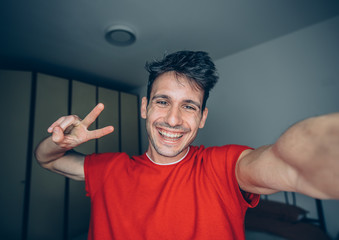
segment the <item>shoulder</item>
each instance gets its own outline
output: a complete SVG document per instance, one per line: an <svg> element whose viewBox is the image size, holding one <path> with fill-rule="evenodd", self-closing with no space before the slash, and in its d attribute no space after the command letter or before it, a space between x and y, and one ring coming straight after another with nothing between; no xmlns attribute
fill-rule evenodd
<svg viewBox="0 0 339 240"><path fill-rule="evenodd" d="M219 171L223 172L227 169L235 169L235 166L242 153L247 153L245 152L250 151L251 148L247 146L230 144L228 145L208 147L207 148L203 147L205 146L195 147L191 150L193 150L192 156L197 162L201 162L205 167L210 167L215 171Z"/></svg>
<svg viewBox="0 0 339 240"><path fill-rule="evenodd" d="M234 158L238 159L242 153L244 153L252 150L253 149L249 147L244 145L228 144L229 145L218 146L206 147L206 148L202 145L199 147L193 147L194 154L195 153L199 155L203 155L214 158L215 157L219 158L222 157L229 158ZM244 151L247 150L249 151Z"/></svg>

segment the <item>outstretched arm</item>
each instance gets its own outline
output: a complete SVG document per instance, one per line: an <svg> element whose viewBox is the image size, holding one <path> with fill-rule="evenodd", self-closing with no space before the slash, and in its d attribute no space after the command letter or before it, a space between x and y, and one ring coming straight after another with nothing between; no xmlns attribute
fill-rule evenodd
<svg viewBox="0 0 339 240"><path fill-rule="evenodd" d="M240 187L246 191L261 194L270 194L279 191L286 191L297 192L317 198L328 199L339 199L339 113L331 114L307 119L296 124L290 128L279 138L275 144L261 147L255 150L246 150L239 158L236 169L236 174Z"/></svg>
<svg viewBox="0 0 339 240"><path fill-rule="evenodd" d="M75 180L84 180L84 171L83 167L84 163L84 157L83 155L70 150L89 140L99 138L110 133L114 130L112 126L108 126L97 130L89 131L88 128L96 119L100 114L104 108L104 105L100 103L82 120L77 117L78 116L73 115L61 117L48 128L48 132L52 134L52 135L41 142L37 147L35 151L35 155L38 162L44 168L71 178Z"/></svg>

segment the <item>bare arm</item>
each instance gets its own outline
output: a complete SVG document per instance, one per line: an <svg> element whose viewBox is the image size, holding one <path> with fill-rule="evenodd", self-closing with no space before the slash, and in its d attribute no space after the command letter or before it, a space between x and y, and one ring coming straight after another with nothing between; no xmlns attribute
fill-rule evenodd
<svg viewBox="0 0 339 240"><path fill-rule="evenodd" d="M74 115L61 117L48 128L48 132L52 133L52 135L41 142L37 147L35 151L35 155L38 162L41 166L51 171L58 173L76 180L84 180L84 155L72 151L72 149L83 143L95 138L99 138L112 132L114 127L110 126L92 131L88 131L88 127L94 122L104 108L104 104L99 104L82 120Z"/></svg>
<svg viewBox="0 0 339 240"><path fill-rule="evenodd" d="M318 117L310 118L300 122L294 125L290 128L279 138L275 144L261 147L255 150L247 150L241 155L237 164L236 174L240 187L245 191L262 194L270 194L279 191L290 191L297 192L317 198L328 199L339 199L339 113L335 113Z"/></svg>

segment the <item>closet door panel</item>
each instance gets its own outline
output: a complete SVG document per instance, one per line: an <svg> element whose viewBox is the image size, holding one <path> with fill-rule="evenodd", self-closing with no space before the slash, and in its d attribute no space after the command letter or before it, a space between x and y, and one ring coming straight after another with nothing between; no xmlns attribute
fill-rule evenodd
<svg viewBox="0 0 339 240"><path fill-rule="evenodd" d="M85 181L79 181L69 180L69 204L68 208L69 212L68 219L68 235L70 239L71 239L88 231L89 222L90 214L90 199L86 196L85 187ZM95 86L77 81L72 81L72 106L71 104L72 113L78 116L82 119L95 107L96 103L96 88ZM91 140L78 146L75 150L84 154L90 154L95 152L95 140ZM96 122L95 121L88 129L94 130L96 126Z"/></svg>
<svg viewBox="0 0 339 240"><path fill-rule="evenodd" d="M28 239L41 240L49 239L50 240L59 240L63 238L64 206L64 197L65 179L64 177L46 170L40 167L34 158L32 164L31 183L29 215L28 230ZM37 79L36 104L34 128L34 137L33 141L35 146L44 138L49 135L47 132L48 127L61 116L67 115L68 111L68 87L69 81L64 79L50 76L42 74L38 74Z"/></svg>
<svg viewBox="0 0 339 240"><path fill-rule="evenodd" d="M121 111L120 109L121 117L121 152L125 152L131 156L135 155L139 155L139 125L138 114L139 110L138 105L138 99L136 95L125 93L121 93L120 97L121 105Z"/></svg>
<svg viewBox="0 0 339 240"><path fill-rule="evenodd" d="M77 115L80 119L84 119L87 115L96 105L96 86L88 84L73 80L72 83L72 101L71 108L72 110L71 114ZM75 150L84 154L89 154L95 152L95 140L91 140L78 146ZM92 130L96 129L96 122L93 122L87 129Z"/></svg>
<svg viewBox="0 0 339 240"><path fill-rule="evenodd" d="M1 149L0 188L2 192L0 196L0 239L21 239L22 223L24 200L25 177L27 152L27 146L29 127L29 123L31 87L31 80L32 74L28 72L10 71L0 70L0 105L2 118L0 118L1 134L0 142Z"/></svg>
<svg viewBox="0 0 339 240"><path fill-rule="evenodd" d="M98 153L109 152L119 152L120 147L119 138L120 131L119 122L119 93L116 91L99 87L98 90L98 101L105 105L105 109L101 114L98 119L98 127L101 128L110 125L114 127L114 132L99 139L98 140Z"/></svg>

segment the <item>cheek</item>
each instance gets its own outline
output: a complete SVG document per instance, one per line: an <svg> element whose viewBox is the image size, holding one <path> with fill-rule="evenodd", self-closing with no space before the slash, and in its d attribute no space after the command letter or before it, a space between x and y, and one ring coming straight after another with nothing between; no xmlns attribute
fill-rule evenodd
<svg viewBox="0 0 339 240"><path fill-rule="evenodd" d="M191 130L194 130L199 128L200 124L200 118L201 120L200 116L194 115L196 116L189 116L191 117L186 119L188 120L186 121L190 126Z"/></svg>
<svg viewBox="0 0 339 240"><path fill-rule="evenodd" d="M161 111L157 110L156 112L154 109L150 108L147 113L147 119L150 124L151 124L156 121L156 120L161 119L162 113L161 115Z"/></svg>

